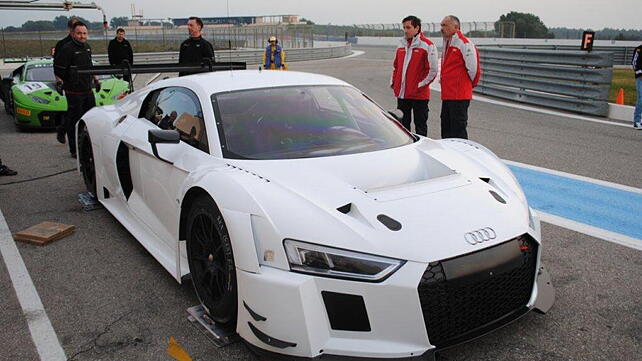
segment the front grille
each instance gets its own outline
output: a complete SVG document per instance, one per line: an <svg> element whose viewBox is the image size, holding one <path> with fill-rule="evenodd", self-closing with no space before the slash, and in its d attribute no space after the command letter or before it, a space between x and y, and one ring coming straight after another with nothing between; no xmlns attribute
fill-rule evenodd
<svg viewBox="0 0 642 361"><path fill-rule="evenodd" d="M42 128L54 128L62 124L62 112L56 112L42 111L38 116L40 123Z"/></svg>
<svg viewBox="0 0 642 361"><path fill-rule="evenodd" d="M421 279L418 289L424 320L430 342L439 349L472 339L513 320L515 315L525 311L531 295L536 272L537 244L530 236L524 235L499 245L477 252L451 259L430 263ZM474 267L474 272L468 272Z"/></svg>

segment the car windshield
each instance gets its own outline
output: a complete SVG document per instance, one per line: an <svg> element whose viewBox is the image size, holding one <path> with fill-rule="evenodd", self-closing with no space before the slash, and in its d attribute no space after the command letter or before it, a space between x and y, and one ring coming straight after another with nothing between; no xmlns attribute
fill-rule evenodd
<svg viewBox="0 0 642 361"><path fill-rule="evenodd" d="M253 159L288 159L318 157L350 154L388 149L414 143L414 138L385 111L356 89L346 86L301 86L259 89L213 94L212 99L224 156L228 158Z"/></svg>
<svg viewBox="0 0 642 361"><path fill-rule="evenodd" d="M27 69L26 80L27 81L55 82L55 77L53 69L53 65L37 65L31 67ZM97 77L101 80L108 80L114 77L110 75L98 75Z"/></svg>
<svg viewBox="0 0 642 361"><path fill-rule="evenodd" d="M26 81L54 82L55 78L53 69L53 65L37 65L39 66L34 66L27 68Z"/></svg>

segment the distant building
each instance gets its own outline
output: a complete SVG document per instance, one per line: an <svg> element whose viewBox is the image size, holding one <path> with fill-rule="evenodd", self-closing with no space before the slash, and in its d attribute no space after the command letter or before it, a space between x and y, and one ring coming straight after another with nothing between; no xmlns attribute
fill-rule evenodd
<svg viewBox="0 0 642 361"><path fill-rule="evenodd" d="M202 18L204 25L252 25L256 24L259 25L282 24L300 24L299 15L266 15L264 16L250 16L228 17L204 17ZM175 18L171 20L175 26L186 26L189 18Z"/></svg>

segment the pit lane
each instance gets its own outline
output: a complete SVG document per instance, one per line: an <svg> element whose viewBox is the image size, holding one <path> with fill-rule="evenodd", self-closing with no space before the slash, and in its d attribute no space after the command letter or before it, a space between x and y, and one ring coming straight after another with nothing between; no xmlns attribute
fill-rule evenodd
<svg viewBox="0 0 642 361"><path fill-rule="evenodd" d="M77 194L85 189L78 173L70 172L39 180L0 186L0 207L12 232L46 220L77 225L76 234L45 247L17 244L22 257L67 357L74 360L169 360L166 350L169 337L173 335L194 360L255 360L255 356L241 343L218 349L186 320L185 308L198 303L189 284L180 286L108 212L101 210L85 213L77 201ZM642 322L642 255L639 251L548 224L543 224L544 251L542 256L551 274L557 293L556 303L547 315L529 314L519 321L483 338L442 353L443 360L633 360L639 357ZM642 134L631 129L473 101L471 105L469 131L470 137L492 149L502 158L639 188L642 184L641 174ZM20 174L16 177L1 177L0 183L21 181L74 168L76 162L68 156L67 147L56 142L54 133L16 131L10 118L4 113L0 117L0 157ZM351 58L290 64L290 69L328 74L346 80L366 92L384 107L392 109L396 104L387 85L393 48L363 48L366 54ZM0 262L0 334L5 342L0 360L38 360L38 355L4 263ZM440 106L436 92L430 102L429 135L438 139ZM138 88L151 78L140 76L136 79Z"/></svg>

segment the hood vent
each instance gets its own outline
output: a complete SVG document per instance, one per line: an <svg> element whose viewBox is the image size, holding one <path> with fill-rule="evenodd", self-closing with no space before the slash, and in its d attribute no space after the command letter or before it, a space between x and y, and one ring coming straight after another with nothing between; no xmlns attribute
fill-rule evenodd
<svg viewBox="0 0 642 361"><path fill-rule="evenodd" d="M490 194L499 202L503 204L506 204L506 200L503 198L496 192L492 190L489 190Z"/></svg>
<svg viewBox="0 0 642 361"><path fill-rule="evenodd" d="M351 211L352 203L349 203L345 205L338 208L336 209L340 212L344 214L348 214Z"/></svg>
<svg viewBox="0 0 642 361"><path fill-rule="evenodd" d="M401 230L402 226L399 222L390 217L386 215L381 214L377 216L377 219L389 229L393 231L397 231Z"/></svg>

